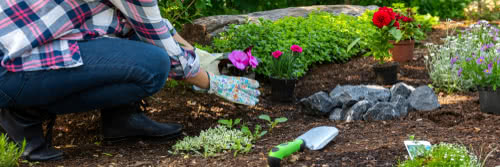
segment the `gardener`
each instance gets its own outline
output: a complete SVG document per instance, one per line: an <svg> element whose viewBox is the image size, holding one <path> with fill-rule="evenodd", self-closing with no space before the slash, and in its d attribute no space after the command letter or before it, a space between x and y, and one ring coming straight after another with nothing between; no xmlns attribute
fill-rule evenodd
<svg viewBox="0 0 500 167"><path fill-rule="evenodd" d="M2 0L0 4L0 56L1 60L0 75L0 124L10 138L20 144L25 138L27 144L23 156L26 160L39 161L61 159L64 153L51 147L51 131L55 115L88 111L101 108L102 130L105 139L112 139L136 136L155 137L171 137L179 134L183 126L176 124L158 123L147 118L141 111L142 99L152 95L163 87L168 77L189 83L232 102L249 105L256 105L259 94L257 81L244 78L216 75L208 72L200 68L199 59L192 46L180 37L170 23L161 17L156 0ZM48 125L48 131L45 139L42 128L42 122L47 119L51 120Z"/></svg>

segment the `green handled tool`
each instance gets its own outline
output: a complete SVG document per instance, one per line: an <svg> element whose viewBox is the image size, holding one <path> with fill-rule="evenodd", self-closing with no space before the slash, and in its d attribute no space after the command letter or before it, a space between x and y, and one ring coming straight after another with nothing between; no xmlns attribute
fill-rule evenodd
<svg viewBox="0 0 500 167"><path fill-rule="evenodd" d="M321 149L338 135L339 132L337 128L329 126L322 126L320 127L316 127L308 131L293 141L281 144L271 149L268 156L268 163L270 167L279 167L282 159L285 158L298 151L303 151L305 147L311 150L319 150Z"/></svg>

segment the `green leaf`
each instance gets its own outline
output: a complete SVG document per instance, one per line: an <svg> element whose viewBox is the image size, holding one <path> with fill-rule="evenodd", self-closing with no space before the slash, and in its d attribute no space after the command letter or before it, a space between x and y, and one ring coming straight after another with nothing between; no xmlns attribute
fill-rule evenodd
<svg viewBox="0 0 500 167"><path fill-rule="evenodd" d="M280 117L280 118L275 119L275 122L282 123L287 121L288 119L284 117Z"/></svg>
<svg viewBox="0 0 500 167"><path fill-rule="evenodd" d="M361 39L362 38L358 38L352 42L351 43L348 47L347 50L348 53L352 48L352 47L358 43Z"/></svg>
<svg viewBox="0 0 500 167"><path fill-rule="evenodd" d="M223 125L230 126L230 122L231 121L227 120L221 119L223 120L218 120L218 123Z"/></svg>
<svg viewBox="0 0 500 167"><path fill-rule="evenodd" d="M257 118L261 119L271 122L271 119L269 115L268 115L262 114L264 115L261 115Z"/></svg>
<svg viewBox="0 0 500 167"><path fill-rule="evenodd" d="M234 126L240 123L241 119L239 118L235 120L233 124L233 126Z"/></svg>
<svg viewBox="0 0 500 167"><path fill-rule="evenodd" d="M251 135L252 134L248 127L244 125L243 125L241 129L242 132L247 135Z"/></svg>
<svg viewBox="0 0 500 167"><path fill-rule="evenodd" d="M395 27L393 27L393 28L389 30L389 32L394 38L398 43L399 39L400 41L402 37L402 32Z"/></svg>
<svg viewBox="0 0 500 167"><path fill-rule="evenodd" d="M268 133L268 131L263 131L257 136L261 137Z"/></svg>

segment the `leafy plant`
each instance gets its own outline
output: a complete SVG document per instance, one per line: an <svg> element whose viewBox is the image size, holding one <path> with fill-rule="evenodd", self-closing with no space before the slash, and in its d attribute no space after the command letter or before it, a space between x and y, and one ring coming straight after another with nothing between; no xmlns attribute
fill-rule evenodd
<svg viewBox="0 0 500 167"><path fill-rule="evenodd" d="M407 6L415 7L418 8L418 12L424 14L430 14L434 16L438 16L441 18L464 18L464 8L470 3L475 0L352 0L352 4L369 5L390 6L394 3L403 3Z"/></svg>
<svg viewBox="0 0 500 167"><path fill-rule="evenodd" d="M443 143L436 145L432 146L430 150L422 149L423 153L420 157L416 157L412 160L407 160L403 162L398 163L398 167L420 167L424 166L431 167L454 166L479 167L481 167L477 157L469 152L464 146L460 145Z"/></svg>
<svg viewBox="0 0 500 167"><path fill-rule="evenodd" d="M20 148L15 143L8 141L8 139L6 135L2 133L0 136L0 166L10 167L14 167L19 165L19 159L24 151L24 149L26 145L26 141L23 141L23 142Z"/></svg>
<svg viewBox="0 0 500 167"><path fill-rule="evenodd" d="M415 17L417 13L416 8L406 8L404 4L405 3L397 3L393 5L394 10L397 14L396 19L399 24L398 30L399 28L402 32L402 36L401 40L420 40L425 39L425 35L422 29L421 28L422 26L415 19Z"/></svg>
<svg viewBox="0 0 500 167"><path fill-rule="evenodd" d="M273 120L270 119L272 118L268 115L267 115L264 114L259 116L259 119L266 120L268 123L269 128L269 132L272 132L272 129L276 127L279 123L283 123L287 121L288 119L284 117L277 118Z"/></svg>
<svg viewBox="0 0 500 167"><path fill-rule="evenodd" d="M376 31L371 22L361 20L356 17L342 14L336 16L326 12L322 12L314 11L306 17L285 17L273 22L269 20L260 19L258 24L254 23L239 25L231 25L229 29L218 37L214 39L214 49L218 52L228 52L253 45L252 54L261 61L258 68L254 69L256 73L270 76L271 74L266 70L267 66L271 66L274 58L268 55L277 50L286 50L292 45L300 45L304 50L301 56L297 58L297 64L303 65L296 71L297 78L303 76L308 69L312 64L326 62L346 62L352 57L358 55L366 50L373 40L372 35Z"/></svg>
<svg viewBox="0 0 500 167"><path fill-rule="evenodd" d="M372 55L375 59L379 61L379 64L384 64L386 60L392 56L389 52L389 48L390 49L394 47L389 41L394 39L396 43L402 39L403 35L399 29L400 25L397 19L397 15L391 8L383 7L376 12L374 14L372 19L374 26L378 27L378 33L375 33L373 39L376 39L370 47L371 50L364 56L368 56Z"/></svg>
<svg viewBox="0 0 500 167"><path fill-rule="evenodd" d="M226 119L224 119L218 120L218 123L225 126L230 129L231 129L236 125L240 123L241 119L238 118L233 121L233 119L224 120Z"/></svg>
<svg viewBox="0 0 500 167"><path fill-rule="evenodd" d="M272 59L272 61L270 65L264 67L265 73L267 75L270 77L274 78L283 79L296 79L298 75L300 69L302 65L296 62L298 61L296 61L300 56L300 55L303 51L301 47L297 45L292 45L290 49L291 51L287 51L283 53L279 50L276 51L271 54L274 59Z"/></svg>
<svg viewBox="0 0 500 167"><path fill-rule="evenodd" d="M269 132L267 131L261 131L262 129L261 125L256 125L254 129L254 130L253 134L250 129L245 125L243 127L242 125L241 131L248 136L251 136L252 140L255 141L256 141L266 134Z"/></svg>

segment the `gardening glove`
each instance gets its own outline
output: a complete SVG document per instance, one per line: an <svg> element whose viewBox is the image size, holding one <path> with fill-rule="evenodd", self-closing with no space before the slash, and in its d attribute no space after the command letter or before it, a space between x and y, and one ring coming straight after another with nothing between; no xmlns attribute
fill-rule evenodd
<svg viewBox="0 0 500 167"><path fill-rule="evenodd" d="M258 96L260 95L260 91L258 90L259 84L257 80L250 79L243 77L235 77L223 75L217 75L207 72L210 82L210 88L206 92L210 94L215 94L220 97L224 99L235 103L253 106L259 102ZM200 88L193 85L193 89L199 91L204 91Z"/></svg>
<svg viewBox="0 0 500 167"><path fill-rule="evenodd" d="M204 50L197 48L195 50L196 55L199 57L200 61L200 67L202 68L206 71L217 75L220 74L218 69L218 65L220 61L219 59L224 55L221 53L210 53Z"/></svg>

